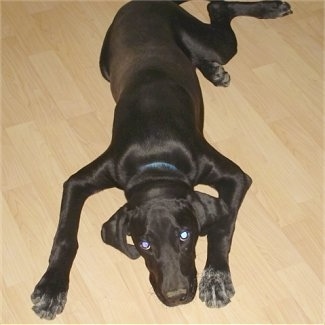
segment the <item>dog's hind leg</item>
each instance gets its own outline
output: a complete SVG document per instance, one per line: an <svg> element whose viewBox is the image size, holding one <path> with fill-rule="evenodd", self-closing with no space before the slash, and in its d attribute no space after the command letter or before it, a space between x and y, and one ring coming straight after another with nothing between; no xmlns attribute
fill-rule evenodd
<svg viewBox="0 0 325 325"><path fill-rule="evenodd" d="M238 16L248 16L263 19L276 18L285 16L292 13L289 3L278 1L242 2L211 1L207 7L210 19L210 24L204 24L200 22L193 17L192 20L186 19L182 21L182 28L181 39L191 57L193 62L206 78L216 86L228 86L230 82L230 76L224 69L222 65L226 64L237 52L237 42L235 34L231 26L232 19Z"/></svg>
<svg viewBox="0 0 325 325"><path fill-rule="evenodd" d="M210 16L211 24L205 24L187 13L179 16L177 30L181 43L195 66L202 72L204 76L216 86L228 86L230 81L230 76L224 69L222 65L226 64L237 52L237 41L234 33L230 25L232 17L229 13L227 8L227 4L224 5L220 4L219 16L214 16L214 7L209 7L213 18Z"/></svg>
<svg viewBox="0 0 325 325"><path fill-rule="evenodd" d="M224 61L222 64L224 64L230 60L236 53L237 49L237 43L234 31L232 30L231 23L232 19L239 16L245 16L263 19L269 19L282 17L292 13L291 7L288 3L280 1L270 1L248 2L240 2L234 1L230 2L222 1L210 1L207 7L209 15L212 29L215 31L214 41L211 43L211 47L217 51Z"/></svg>
<svg viewBox="0 0 325 325"><path fill-rule="evenodd" d="M241 16L245 16L252 17L260 19L273 19L282 17L291 14L292 12L290 5L286 2L280 1L273 1L267 0L269 1L244 2L236 1L227 2L223 1L211 1L208 5L208 10L211 20L211 24L218 24L226 19L227 21L231 20L236 17Z"/></svg>

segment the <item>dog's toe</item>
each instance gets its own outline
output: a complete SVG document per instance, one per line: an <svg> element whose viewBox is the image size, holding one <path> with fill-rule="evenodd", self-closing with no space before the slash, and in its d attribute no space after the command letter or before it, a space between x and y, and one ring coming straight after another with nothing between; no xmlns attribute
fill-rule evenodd
<svg viewBox="0 0 325 325"><path fill-rule="evenodd" d="M215 270L210 267L204 270L202 278L199 285L199 297L208 307L213 308L219 308L224 306L228 304L235 293L234 288L232 284L230 273L227 271Z"/></svg>

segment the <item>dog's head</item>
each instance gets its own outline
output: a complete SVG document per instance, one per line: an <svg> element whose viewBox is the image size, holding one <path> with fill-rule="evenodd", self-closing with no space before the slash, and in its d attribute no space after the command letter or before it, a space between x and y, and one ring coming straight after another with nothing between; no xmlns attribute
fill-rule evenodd
<svg viewBox="0 0 325 325"><path fill-rule="evenodd" d="M131 208L126 204L115 213L102 227L102 238L104 242L118 249L134 260L141 255L144 259L150 274L149 279L158 298L167 306L174 306L190 302L195 296L197 285L195 262L195 246L199 235L205 235L210 225L221 220L227 213L227 208L222 200L202 193L192 191L184 198L155 198L138 206ZM129 234L132 238L134 245L129 244L126 239Z"/></svg>

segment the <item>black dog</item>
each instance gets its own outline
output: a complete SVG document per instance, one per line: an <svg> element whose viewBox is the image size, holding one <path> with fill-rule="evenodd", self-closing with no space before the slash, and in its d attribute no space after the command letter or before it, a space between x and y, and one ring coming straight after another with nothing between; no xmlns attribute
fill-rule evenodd
<svg viewBox="0 0 325 325"><path fill-rule="evenodd" d="M112 94L117 102L111 143L108 149L94 161L73 175L65 182L59 223L49 261L48 269L32 293L33 309L42 318L52 319L63 310L66 301L71 267L78 248L77 235L81 210L86 198L99 191L114 187L124 190L127 201L102 227L102 239L135 260L142 254L150 274L150 281L159 299L169 307L190 302L195 296L197 285L195 262L195 245L199 235L207 235L208 243L207 261L199 287L200 297L209 307L220 307L226 305L234 294L228 263L228 257L238 211L252 180L234 163L223 156L207 143L203 135L203 101L195 69L200 69L206 78L217 86L228 86L230 78L222 66L236 54L236 39L230 24L233 18L240 15L262 18L277 18L291 13L289 4L279 1L245 2L209 2L208 7L211 24L202 23L173 2L135 2L127 3L118 13L105 38L100 59L100 65L103 76L111 83ZM206 184L216 189L220 195L216 198L193 190L196 184ZM132 236L134 246L127 243L127 235Z"/></svg>

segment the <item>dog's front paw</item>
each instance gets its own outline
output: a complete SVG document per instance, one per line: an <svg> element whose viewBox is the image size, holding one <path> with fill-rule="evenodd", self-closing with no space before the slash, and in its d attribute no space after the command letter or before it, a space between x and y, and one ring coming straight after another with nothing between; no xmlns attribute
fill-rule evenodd
<svg viewBox="0 0 325 325"><path fill-rule="evenodd" d="M226 305L230 302L230 298L234 297L235 291L232 282L230 272L221 270L215 270L211 267L209 267L204 270L199 286L199 297L208 307L213 308L218 308L222 307Z"/></svg>
<svg viewBox="0 0 325 325"><path fill-rule="evenodd" d="M57 282L50 278L46 277L46 273L36 286L31 296L31 299L34 305L32 308L37 315L42 318L49 320L55 319L56 315L62 313L67 300L68 285L62 285L62 282Z"/></svg>

